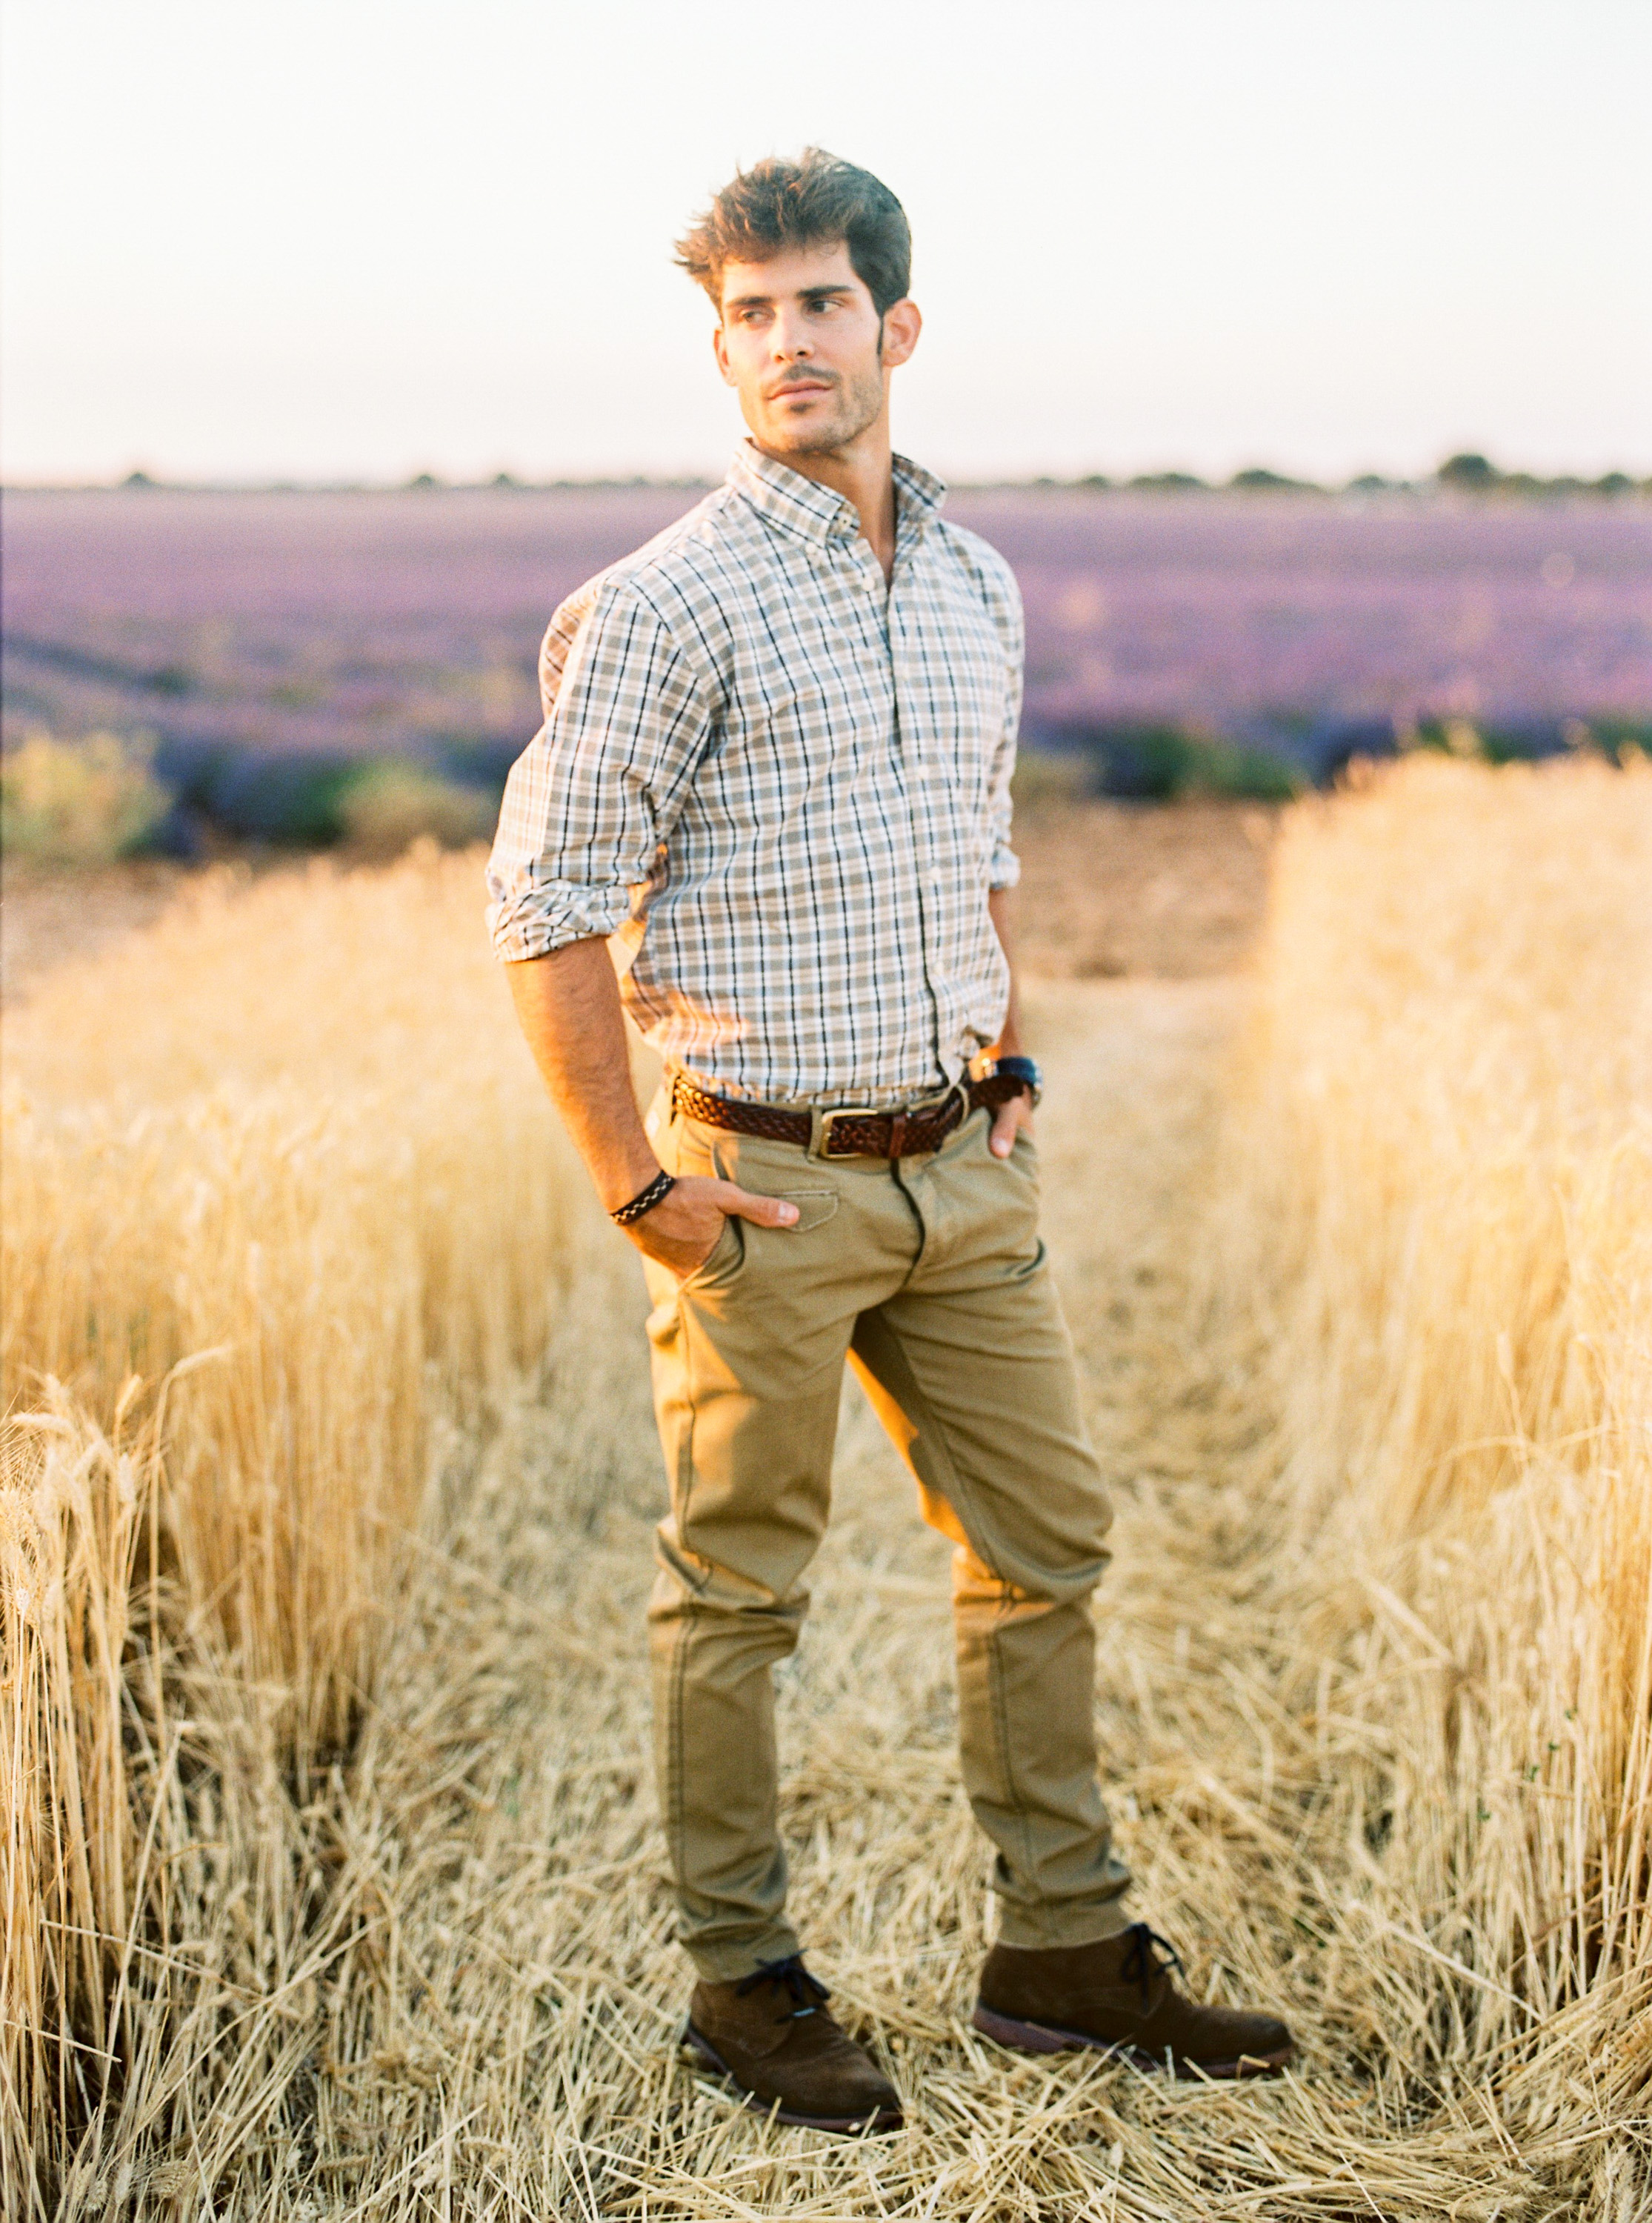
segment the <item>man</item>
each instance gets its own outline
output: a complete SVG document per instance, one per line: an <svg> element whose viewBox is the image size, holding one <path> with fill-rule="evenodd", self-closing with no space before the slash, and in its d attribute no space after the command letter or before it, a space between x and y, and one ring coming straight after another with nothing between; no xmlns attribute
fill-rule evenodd
<svg viewBox="0 0 1652 2223"><path fill-rule="evenodd" d="M737 176L678 249L716 306L715 356L751 431L723 487L647 546L587 583L556 616L543 655L545 726L512 771L490 868L491 925L529 1043L603 1202L644 1256L656 1408L671 1493L650 1613L660 1800L688 1949L697 1968L687 2038L758 2107L822 2129L890 2128L901 2119L895 2089L832 2019L786 1915L769 1670L795 1646L807 1599L801 1580L823 1533L843 1365L851 1363L917 1480L924 1516L953 1542L962 1769L975 1814L994 1846L1001 1933L983 1971L976 2025L1008 2045L1116 2047L1216 2077L1282 2064L1291 2040L1274 2018L1197 2006L1177 1991L1153 1932L1130 1919L1096 1779L1090 1594L1105 1565L1109 1510L1081 1419L1070 1345L1040 1238L1032 1117L1040 1075L1021 1045L1002 910L1018 868L1008 840L1022 651L1021 606L1008 567L985 543L941 520L939 483L890 450L889 381L918 343L905 214L876 179L813 149ZM668 1077L644 1124L631 1093L621 1006L664 1056Z"/></svg>

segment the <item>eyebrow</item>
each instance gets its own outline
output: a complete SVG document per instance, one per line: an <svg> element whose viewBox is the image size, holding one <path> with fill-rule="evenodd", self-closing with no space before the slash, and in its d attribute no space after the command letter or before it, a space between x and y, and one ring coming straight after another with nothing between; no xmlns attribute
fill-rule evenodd
<svg viewBox="0 0 1652 2223"><path fill-rule="evenodd" d="M837 281L833 283L800 289L795 297L807 304L839 296L847 297L852 294L852 285L848 281ZM769 293L751 293L734 298L725 304L726 310L734 311L748 306L772 305L779 297Z"/></svg>

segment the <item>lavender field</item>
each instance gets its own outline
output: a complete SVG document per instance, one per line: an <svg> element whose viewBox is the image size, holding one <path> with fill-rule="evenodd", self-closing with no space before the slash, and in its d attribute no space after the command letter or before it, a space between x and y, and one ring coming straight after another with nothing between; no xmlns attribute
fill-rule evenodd
<svg viewBox="0 0 1652 2223"><path fill-rule="evenodd" d="M155 736L160 771L180 788L254 786L272 759L409 754L486 784L536 725L535 650L550 610L583 577L663 526L698 498L690 489L639 488L356 493L21 492L7 498L4 697L7 740L42 727L65 736L101 728ZM958 493L949 513L987 534L1014 564L1027 601L1029 736L1058 742L1131 721L1186 725L1312 757L1315 734L1402 730L1431 719L1505 730L1516 753L1541 753L1570 727L1652 719L1652 504L1637 498L1529 503L1431 496L1153 495L1037 488Z"/></svg>

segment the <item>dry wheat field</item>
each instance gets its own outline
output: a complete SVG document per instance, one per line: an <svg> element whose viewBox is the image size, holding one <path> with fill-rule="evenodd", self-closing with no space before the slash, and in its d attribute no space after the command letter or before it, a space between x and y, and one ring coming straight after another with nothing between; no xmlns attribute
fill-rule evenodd
<svg viewBox="0 0 1652 2223"><path fill-rule="evenodd" d="M1652 774L1576 761L1536 771L1421 761L1285 815L1260 948L1233 977L1033 980L1031 1023L1052 1080L1040 1125L1048 1221L1119 1515L1096 1693L1114 1810L1152 1921L1181 1943L1196 1987L1283 2007L1303 2040L1293 2072L1264 2087L1175 2085L1098 2057L1012 2058L968 2030L987 1867L954 1769L945 1548L919 1524L903 1471L851 1392L831 1533L801 1655L782 1675L786 1822L811 1957L908 2095L908 2127L883 2140L830 2140L744 2114L677 2050L683 1992L647 1779L642 1613L661 1487L640 1348L641 1276L587 1195L513 1032L480 927L476 859L417 852L388 868L208 879L157 920L56 968L8 1015L5 1083L5 1442L0 1503L4 1941L0 2115L6 2214L22 2219L898 2218L1194 2223L1223 2217L1625 2222L1652 2211Z"/></svg>

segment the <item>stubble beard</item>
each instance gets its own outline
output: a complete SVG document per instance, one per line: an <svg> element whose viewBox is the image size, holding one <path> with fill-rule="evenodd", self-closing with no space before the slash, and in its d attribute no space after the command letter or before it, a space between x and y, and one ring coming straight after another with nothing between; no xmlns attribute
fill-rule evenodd
<svg viewBox="0 0 1652 2223"><path fill-rule="evenodd" d="M770 444L793 455L811 457L833 454L852 444L876 419L883 406L883 385L881 367L875 367L839 387L836 407L828 421L800 427L794 433L783 419L775 429Z"/></svg>

